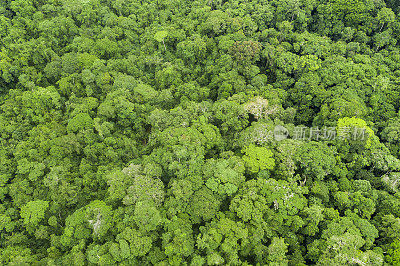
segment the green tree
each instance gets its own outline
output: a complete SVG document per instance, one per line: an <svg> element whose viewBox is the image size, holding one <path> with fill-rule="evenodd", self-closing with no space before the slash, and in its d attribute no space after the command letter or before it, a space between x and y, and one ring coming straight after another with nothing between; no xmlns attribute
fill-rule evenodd
<svg viewBox="0 0 400 266"><path fill-rule="evenodd" d="M252 144L249 146L244 148L242 151L244 154L242 158L244 162L246 167L250 173L257 173L262 170L271 170L273 169L275 165L275 160L271 157L273 157L273 155L272 151L264 147L256 147L256 146Z"/></svg>
<svg viewBox="0 0 400 266"><path fill-rule="evenodd" d="M21 210L20 214L24 221L24 224L29 225L38 225L41 220L45 217L45 213L46 211L49 207L49 203L48 201L38 200L34 200L36 201L31 201L21 208Z"/></svg>

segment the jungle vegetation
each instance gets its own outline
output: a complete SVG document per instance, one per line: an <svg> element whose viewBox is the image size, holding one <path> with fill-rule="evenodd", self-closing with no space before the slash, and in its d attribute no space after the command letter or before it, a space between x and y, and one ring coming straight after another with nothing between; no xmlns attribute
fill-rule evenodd
<svg viewBox="0 0 400 266"><path fill-rule="evenodd" d="M0 265L346 265L400 265L400 3L395 0L8 0L1 0L0 5ZM302 138L295 138L298 127L320 132L328 128L335 138L327 138L309 133ZM363 139L345 137L358 128L366 133ZM276 139L276 129L287 129L287 138Z"/></svg>

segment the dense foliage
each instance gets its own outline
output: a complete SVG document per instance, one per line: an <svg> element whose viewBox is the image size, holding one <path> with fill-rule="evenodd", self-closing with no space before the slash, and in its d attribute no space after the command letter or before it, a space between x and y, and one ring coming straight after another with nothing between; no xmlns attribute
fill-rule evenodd
<svg viewBox="0 0 400 266"><path fill-rule="evenodd" d="M0 265L367 265L400 265L400 9L397 0L164 0L2 0L0 6ZM298 127L316 129L329 128L338 137L325 139L314 136L295 138ZM364 139L345 138L346 131L359 128L367 132ZM274 138L277 128L289 134L287 138Z"/></svg>

